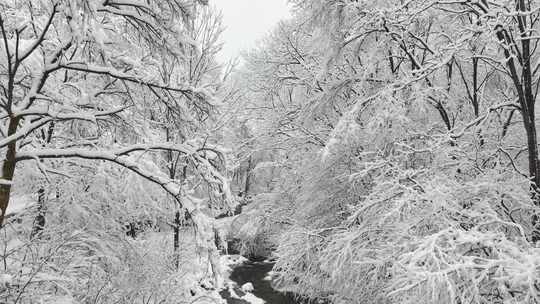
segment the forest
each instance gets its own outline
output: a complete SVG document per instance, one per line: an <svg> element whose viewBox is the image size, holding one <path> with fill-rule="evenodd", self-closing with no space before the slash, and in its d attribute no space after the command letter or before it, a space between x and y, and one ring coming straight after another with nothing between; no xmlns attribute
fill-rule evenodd
<svg viewBox="0 0 540 304"><path fill-rule="evenodd" d="M207 0L0 0L0 304L172 304L185 303L464 304L540 304L540 160L535 107L540 87L540 0L289 0L291 16L280 21L263 39L237 59L224 62L219 57L225 25L220 11Z"/></svg>

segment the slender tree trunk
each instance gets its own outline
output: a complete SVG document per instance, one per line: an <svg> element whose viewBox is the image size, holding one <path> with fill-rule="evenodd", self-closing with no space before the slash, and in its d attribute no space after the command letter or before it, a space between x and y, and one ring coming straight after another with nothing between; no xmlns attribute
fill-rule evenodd
<svg viewBox="0 0 540 304"><path fill-rule="evenodd" d="M181 222L181 213L179 209L175 214L174 227L173 234L174 232L174 240L173 244L174 248L174 262L176 270L180 269L179 268L179 238Z"/></svg>
<svg viewBox="0 0 540 304"><path fill-rule="evenodd" d="M45 226L46 221L45 212L46 214L45 195L45 191L44 187L41 187L38 191L38 209L37 214L34 220L34 223L31 235L31 239L39 235L43 230Z"/></svg>
<svg viewBox="0 0 540 304"><path fill-rule="evenodd" d="M2 178L5 183L0 184L0 227L3 227L4 220L9 202L10 201L11 185L15 172L16 162L15 155L16 157L16 141L14 141L7 146L7 150L2 168ZM13 135L17 130L19 122L19 118L14 118L10 120L8 128L8 132L7 136Z"/></svg>
<svg viewBox="0 0 540 304"><path fill-rule="evenodd" d="M250 181L252 166L252 156L250 156L248 160L248 164L246 172L246 176L244 188L244 197L245 199L248 195L249 190L250 192Z"/></svg>
<svg viewBox="0 0 540 304"><path fill-rule="evenodd" d="M538 147L536 126L534 122L534 113L527 115L523 112L524 120L524 125L526 133L527 141L528 152L529 174L531 181L531 185L534 191L533 192L535 199L534 201L537 206L540 206L540 202L538 199L538 192L540 185L540 177L538 163Z"/></svg>
<svg viewBox="0 0 540 304"><path fill-rule="evenodd" d="M540 178L538 154L538 146L534 113L530 113L527 118L524 115L524 121L527 137L529 172L531 183L531 196L535 206L540 207ZM540 217L535 213L532 218L532 222L533 230L531 239L533 243L540 241Z"/></svg>

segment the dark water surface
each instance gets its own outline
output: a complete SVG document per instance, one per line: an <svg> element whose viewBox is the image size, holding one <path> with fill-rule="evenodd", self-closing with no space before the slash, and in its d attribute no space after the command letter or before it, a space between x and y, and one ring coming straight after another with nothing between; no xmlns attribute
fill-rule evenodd
<svg viewBox="0 0 540 304"><path fill-rule="evenodd" d="M272 269L274 263L249 261L243 264L236 266L229 277L240 286L249 282L253 284L254 289L252 293L259 298L263 299L267 304L298 304L303 303L301 300L297 299L290 293L284 293L274 290L271 285L271 281L263 279ZM246 303L245 301L231 298L229 294L227 297L228 291L226 294L222 294L229 304L235 304Z"/></svg>

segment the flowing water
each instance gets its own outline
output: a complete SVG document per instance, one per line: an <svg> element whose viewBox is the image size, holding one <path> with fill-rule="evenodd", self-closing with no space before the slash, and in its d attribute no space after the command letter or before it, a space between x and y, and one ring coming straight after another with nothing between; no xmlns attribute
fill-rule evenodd
<svg viewBox="0 0 540 304"><path fill-rule="evenodd" d="M297 304L304 303L300 300L297 300L291 293L283 293L273 289L270 280L265 280L265 278L272 269L274 263L264 262L248 261L246 263L236 266L229 277L240 286L249 282L253 284L254 290L251 292L257 297L264 300L268 304ZM227 290L221 294L227 301L228 304L243 304L248 302L241 300L232 298ZM238 290L237 293L241 293Z"/></svg>

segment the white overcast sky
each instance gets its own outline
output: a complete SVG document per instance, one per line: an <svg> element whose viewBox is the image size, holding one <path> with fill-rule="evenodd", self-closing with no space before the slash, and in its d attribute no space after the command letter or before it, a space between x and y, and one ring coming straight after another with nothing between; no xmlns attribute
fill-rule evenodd
<svg viewBox="0 0 540 304"><path fill-rule="evenodd" d="M239 55L240 51L254 47L256 42L263 37L267 33L277 24L279 20L284 19L290 16L287 0L210 0L211 4L222 10L223 16L223 23L226 28L221 39L225 44L222 52L219 57L223 60L227 60L235 57Z"/></svg>

